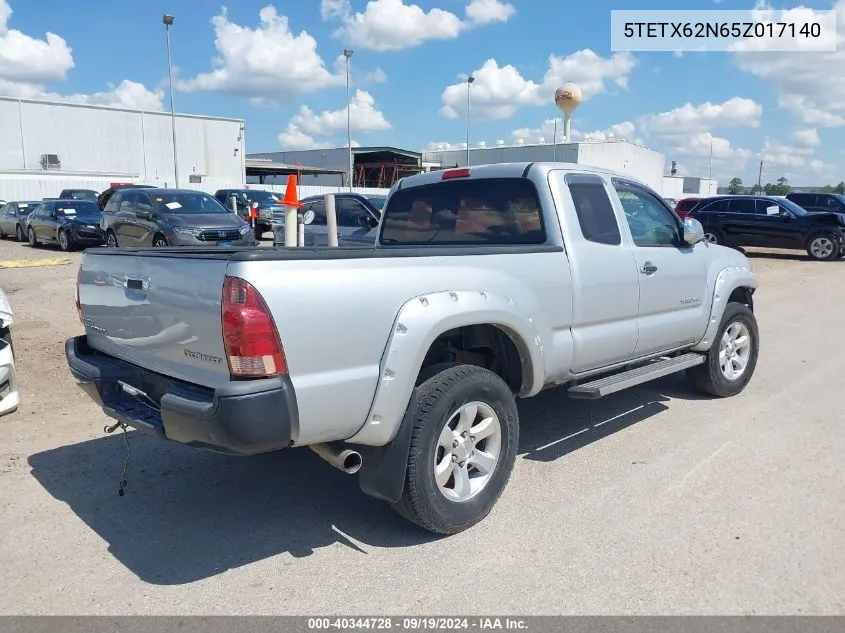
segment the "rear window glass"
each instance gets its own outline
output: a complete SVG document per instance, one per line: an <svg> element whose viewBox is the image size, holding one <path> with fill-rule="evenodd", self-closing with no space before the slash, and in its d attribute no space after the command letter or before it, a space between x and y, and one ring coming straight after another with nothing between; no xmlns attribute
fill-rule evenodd
<svg viewBox="0 0 845 633"><path fill-rule="evenodd" d="M489 245L520 244L542 244L546 239L540 204L534 184L529 179L515 178L497 179L454 180L397 191L390 198L385 210L381 240L383 244L406 245L437 244L458 245L480 244Z"/></svg>

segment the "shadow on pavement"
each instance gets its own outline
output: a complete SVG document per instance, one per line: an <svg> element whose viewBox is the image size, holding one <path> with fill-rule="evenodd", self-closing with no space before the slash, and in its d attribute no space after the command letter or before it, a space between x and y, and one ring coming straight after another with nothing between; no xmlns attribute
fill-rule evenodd
<svg viewBox="0 0 845 633"><path fill-rule="evenodd" d="M132 432L126 435L131 451L125 497L118 496L118 486L126 451L123 438L117 434L43 452L29 457L32 474L51 495L68 504L71 510L107 543L112 554L143 581L163 586L189 583L286 552L297 558L309 555L316 549L340 543L360 553L363 562L369 553L361 547L402 547L433 541L439 538L405 521L384 503L361 494L356 478L336 470L305 448L252 457L232 457L189 448ZM671 377L595 401L570 400L563 389L553 390L520 403L521 429L520 454L531 460L549 462L667 409L668 398L697 399L682 377Z"/></svg>

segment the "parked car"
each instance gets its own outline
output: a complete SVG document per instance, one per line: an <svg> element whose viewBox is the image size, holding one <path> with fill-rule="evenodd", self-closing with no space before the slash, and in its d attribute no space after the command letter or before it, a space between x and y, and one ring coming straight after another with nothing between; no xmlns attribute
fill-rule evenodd
<svg viewBox="0 0 845 633"><path fill-rule="evenodd" d="M266 231L272 232L273 211L281 202L282 198L273 192L253 189L220 189L213 196L224 206L231 211L231 198L235 196L238 215L249 221L250 213L250 208L255 208L258 214L254 224L255 240L260 241Z"/></svg>
<svg viewBox="0 0 845 633"><path fill-rule="evenodd" d="M690 197L679 200L674 209L678 216L682 219L684 219L691 209L697 205L700 202L701 198L697 197Z"/></svg>
<svg viewBox="0 0 845 633"><path fill-rule="evenodd" d="M42 201L13 201L5 204L0 208L0 238L8 236L14 236L20 243L26 239L27 231L27 218Z"/></svg>
<svg viewBox="0 0 845 633"><path fill-rule="evenodd" d="M676 199L672 198L663 198L665 203L671 208L674 209L677 205L678 201Z"/></svg>
<svg viewBox="0 0 845 633"><path fill-rule="evenodd" d="M790 200L768 196L738 195L724 195L704 199L687 215L700 221L704 228L706 241L733 247L751 246L781 249L795 249L806 250L810 257L819 260L832 260L839 257L845 245L845 215L834 213L810 213Z"/></svg>
<svg viewBox="0 0 845 633"><path fill-rule="evenodd" d="M11 328L14 320L12 309L4 291L0 288L0 416L13 412L18 408L20 400L16 373L14 349L12 341Z"/></svg>
<svg viewBox="0 0 845 633"><path fill-rule="evenodd" d="M116 191L127 189L138 189L136 188L151 189L156 187L152 185L149 185L126 183L112 186L100 193L97 198L97 204L101 210L105 209L107 204Z"/></svg>
<svg viewBox="0 0 845 633"><path fill-rule="evenodd" d="M82 257L75 301L86 334L66 340L66 359L78 385L117 422L175 442L242 455L306 445L343 472L358 473L362 491L392 504L403 516L433 532L455 534L487 516L507 483L517 454L519 426L516 398L531 397L552 386L564 386L572 397L594 399L682 370L698 390L720 398L741 393L755 372L759 342L753 302L757 281L744 254L702 241L703 231L697 219L680 220L653 190L636 181L598 168L557 163L517 163L442 170L404 178L390 190L374 248L232 249L218 252L89 249Z"/></svg>
<svg viewBox="0 0 845 633"><path fill-rule="evenodd" d="M370 195L354 193L336 193L335 204L338 234L338 245L374 245L383 207L386 200L385 195ZM328 242L325 196L304 197L302 210L303 214L313 210L313 219L305 228L305 246L327 246Z"/></svg>
<svg viewBox="0 0 845 633"><path fill-rule="evenodd" d="M800 206L809 212L813 213L826 212L845 213L845 195L830 193L796 193L790 192L785 197L789 200Z"/></svg>
<svg viewBox="0 0 845 633"><path fill-rule="evenodd" d="M153 188L149 189L121 189L112 195L103 212L101 226L108 246L114 247L221 246L222 247L255 245L250 226L242 218L226 209L213 197L203 192L191 190Z"/></svg>
<svg viewBox="0 0 845 633"><path fill-rule="evenodd" d="M58 244L62 251L68 251L81 247L103 245L104 235L99 224L102 214L94 201L84 200L60 200L42 202L28 218L27 235L30 246L34 247L45 243Z"/></svg>
<svg viewBox="0 0 845 633"><path fill-rule="evenodd" d="M59 199L66 200L70 199L75 200L89 200L96 203L99 195L97 191L88 189L63 189L59 195Z"/></svg>

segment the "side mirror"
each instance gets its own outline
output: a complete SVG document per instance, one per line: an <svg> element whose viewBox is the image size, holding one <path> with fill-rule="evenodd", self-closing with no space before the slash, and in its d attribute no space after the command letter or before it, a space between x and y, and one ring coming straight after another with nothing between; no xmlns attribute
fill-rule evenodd
<svg viewBox="0 0 845 633"><path fill-rule="evenodd" d="M683 222L683 238L685 243L689 245L693 245L701 241L704 235L704 229L700 222L694 218L686 217Z"/></svg>
<svg viewBox="0 0 845 633"><path fill-rule="evenodd" d="M135 212L136 217L147 220L151 219L151 213L148 211L139 210Z"/></svg>
<svg viewBox="0 0 845 633"><path fill-rule="evenodd" d="M361 216L360 223L361 227L368 230L372 230L378 227L380 221L371 215Z"/></svg>
<svg viewBox="0 0 845 633"><path fill-rule="evenodd" d="M315 214L313 210L309 210L304 213L302 217L302 221L304 225L309 225L313 222L315 218Z"/></svg>

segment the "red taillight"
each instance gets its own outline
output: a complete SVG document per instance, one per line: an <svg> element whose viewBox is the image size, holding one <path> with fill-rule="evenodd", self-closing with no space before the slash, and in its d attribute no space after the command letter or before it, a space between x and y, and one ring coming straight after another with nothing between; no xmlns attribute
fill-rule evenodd
<svg viewBox="0 0 845 633"><path fill-rule="evenodd" d="M82 315L80 299L79 294L79 287L81 275L81 264L77 274L77 280L75 290L75 306L80 323L83 323L83 319Z"/></svg>
<svg viewBox="0 0 845 633"><path fill-rule="evenodd" d="M469 168L462 168L458 169L446 170L442 172L442 180L457 178L469 177L471 173Z"/></svg>
<svg viewBox="0 0 845 633"><path fill-rule="evenodd" d="M245 280L235 277L226 277L223 289L222 312L222 324L224 344L231 375L243 377L269 377L287 374L287 365L280 339L271 314L264 300L255 288Z"/></svg>

